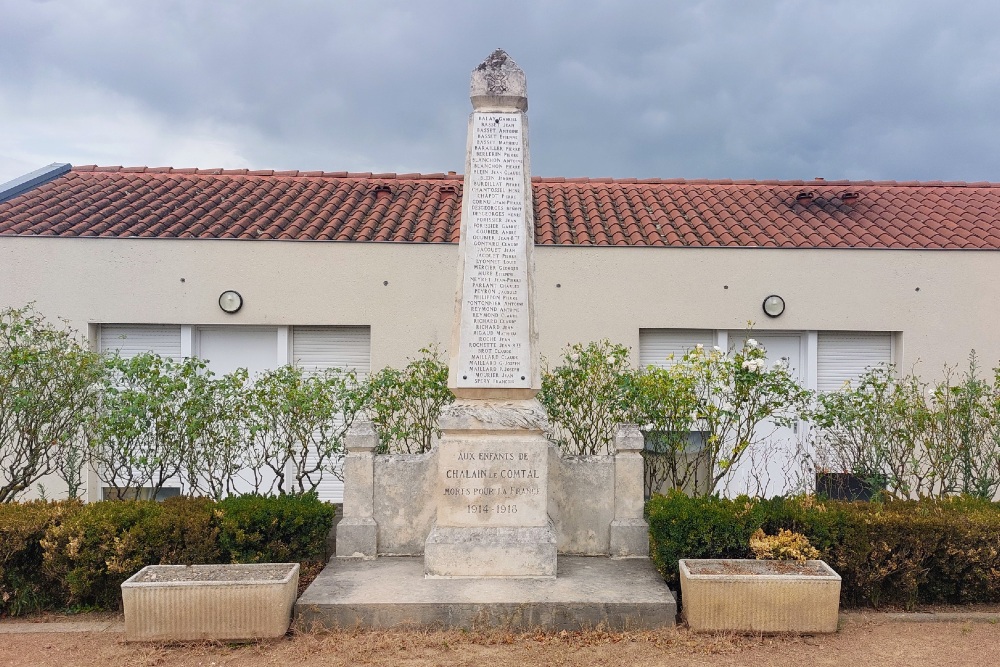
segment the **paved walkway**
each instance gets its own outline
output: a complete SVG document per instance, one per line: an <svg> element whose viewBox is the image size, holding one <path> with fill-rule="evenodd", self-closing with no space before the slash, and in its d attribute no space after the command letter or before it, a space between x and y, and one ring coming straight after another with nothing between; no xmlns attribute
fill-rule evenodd
<svg viewBox="0 0 1000 667"><path fill-rule="evenodd" d="M955 622L1000 624L1000 612L932 612L888 613L863 610L843 612L840 614L842 621L881 620L895 622L932 623ZM50 621L14 621L6 620L0 621L0 634L59 633L124 633L124 621L116 620L91 621L56 620Z"/></svg>
<svg viewBox="0 0 1000 667"><path fill-rule="evenodd" d="M32 622L18 622L8 621L0 622L0 634L54 633L80 633L84 632L95 633L105 632L110 633L124 633L124 622L117 620L93 621L71 621Z"/></svg>

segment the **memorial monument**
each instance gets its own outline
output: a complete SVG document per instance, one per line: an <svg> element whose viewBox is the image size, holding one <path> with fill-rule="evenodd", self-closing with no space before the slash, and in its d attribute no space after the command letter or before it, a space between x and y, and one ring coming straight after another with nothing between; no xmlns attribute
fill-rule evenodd
<svg viewBox="0 0 1000 667"><path fill-rule="evenodd" d="M554 577L556 573L556 536L548 511L548 442L544 435L545 412L534 397L541 387L534 313L533 256L534 226L526 116L527 102L525 74L503 50L497 50L472 73L470 96L474 108L469 121L455 315L448 383L457 400L440 417L436 522L425 544L425 571L428 576L455 577Z"/></svg>
<svg viewBox="0 0 1000 667"><path fill-rule="evenodd" d="M356 422L347 438L343 518L337 527L336 556L296 603L296 614L304 624L381 627L403 624L486 625L520 628L577 629L582 627L647 628L674 624L675 600L648 559L648 529L643 517L643 436L633 425L618 429L612 454L587 457L566 457L545 437L546 415L535 397L541 386L534 308L534 222L526 117L527 97L524 73L504 51L498 49L473 71L470 89L473 110L469 122L454 322L450 348L449 387L457 399L438 419L442 437L429 452L418 454L377 454L378 439L371 422Z"/></svg>

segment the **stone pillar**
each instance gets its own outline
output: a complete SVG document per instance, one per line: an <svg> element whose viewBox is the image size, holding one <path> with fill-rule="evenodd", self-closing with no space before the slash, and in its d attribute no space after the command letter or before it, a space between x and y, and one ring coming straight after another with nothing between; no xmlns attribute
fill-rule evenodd
<svg viewBox="0 0 1000 667"><path fill-rule="evenodd" d="M535 232L526 113L526 80L523 72L506 53L498 49L471 73L470 96L474 110L469 119L461 228L455 322L452 339L449 386L458 399L532 399L540 388L540 373L535 326L533 245Z"/></svg>
<svg viewBox="0 0 1000 667"><path fill-rule="evenodd" d="M545 412L534 398L541 386L534 317L534 224L526 116L527 102L525 75L503 50L497 50L475 69L471 76L470 96L474 110L469 121L456 302L449 371L449 387L458 399L440 417L436 523L425 543L425 575L429 577L554 577L556 573L556 536L548 511L548 442L544 436Z"/></svg>
<svg viewBox="0 0 1000 667"><path fill-rule="evenodd" d="M353 423L345 438L347 453L344 464L344 488L343 517L337 527L336 550L337 557L350 557L372 559L377 556L377 524L373 517L374 507L374 452L378 445L378 437L370 420Z"/></svg>
<svg viewBox="0 0 1000 667"><path fill-rule="evenodd" d="M615 436L615 517L610 526L610 555L616 558L649 557L649 544L648 523L643 519L644 503L644 470L641 452L644 446L644 437L635 425L620 425Z"/></svg>

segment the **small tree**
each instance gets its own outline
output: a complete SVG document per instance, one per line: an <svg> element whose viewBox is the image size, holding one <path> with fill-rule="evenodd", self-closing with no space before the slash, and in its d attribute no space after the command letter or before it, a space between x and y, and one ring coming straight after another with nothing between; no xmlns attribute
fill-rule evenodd
<svg viewBox="0 0 1000 667"><path fill-rule="evenodd" d="M786 364L780 361L769 367L766 360L766 351L755 339L747 337L742 347L727 355L718 348L708 351L699 346L687 354L680 363L678 373L691 375L698 394L698 417L702 442L701 455L709 472L706 494L714 493L720 482L744 457L749 450L767 440L772 434L764 430L767 421L777 427L792 425L804 412L812 395L800 385Z"/></svg>
<svg viewBox="0 0 1000 667"><path fill-rule="evenodd" d="M574 344L563 353L561 365L551 369L546 366L543 372L539 400L545 408L552 428L550 437L565 452L572 455L590 455L613 452L613 441L616 427L630 419L626 403L627 379L631 373L628 348L605 340L586 345Z"/></svg>
<svg viewBox="0 0 1000 667"><path fill-rule="evenodd" d="M931 386L913 374L897 378L892 367L877 367L866 372L861 378L838 391L819 395L813 417L817 427L817 451L820 465L858 476L874 487L901 498L940 497L959 493L991 500L1000 488L1000 395L997 388L979 377L977 358L970 353L969 367L955 383L955 369L946 367L941 380Z"/></svg>
<svg viewBox="0 0 1000 667"><path fill-rule="evenodd" d="M236 491L235 484L241 470L249 465L248 450L243 441L243 426L249 411L248 399L251 395L247 369L241 368L218 379L203 382L199 388L201 399L205 401L201 428L194 435L193 445L186 450L184 461L184 475L191 493L206 495L218 500Z"/></svg>
<svg viewBox="0 0 1000 667"><path fill-rule="evenodd" d="M144 488L154 497L170 479L177 479L185 461L190 461L198 439L211 414L211 404L205 388L212 378L203 360L189 358L179 362L151 353L142 353L130 358L113 355L107 358L100 407L88 428L89 457L99 478L113 490L118 499L138 498Z"/></svg>
<svg viewBox="0 0 1000 667"><path fill-rule="evenodd" d="M969 356L969 365L958 384L951 384L952 373L946 369L944 382L938 384L933 394L935 402L938 406L939 420L947 424L950 438L955 454L958 482L955 490L964 494L992 501L1000 486L1000 381L996 382L994 387L979 377L979 367L976 352L972 350ZM1000 380L1000 370L996 369L993 374Z"/></svg>
<svg viewBox="0 0 1000 667"><path fill-rule="evenodd" d="M66 328L56 329L30 306L19 309L8 308L0 311L0 503L13 501L45 475L57 472L68 482L71 497L76 497L81 487L82 460L80 456L81 428L94 409L99 395L96 388L102 372L99 356L87 350L74 332Z"/></svg>
<svg viewBox="0 0 1000 667"><path fill-rule="evenodd" d="M366 386L366 409L378 434L383 452L404 453L422 453L430 450L435 437L441 436L436 423L443 408L454 401L454 396L447 386L448 376L448 366L444 363L436 346L431 346L420 349L420 356L411 360L402 370L386 367L372 375Z"/></svg>
<svg viewBox="0 0 1000 667"><path fill-rule="evenodd" d="M264 479L260 473L265 467L275 475L267 491L304 493L316 490L325 475L334 475L342 480L341 459L344 449L344 437L363 405L364 394L359 389L356 374L352 371L328 370L315 374L307 374L300 368L289 365L264 373L255 379L248 397L247 420L243 428L248 448L248 462L255 475L256 491L265 490Z"/></svg>
<svg viewBox="0 0 1000 667"><path fill-rule="evenodd" d="M696 376L681 366L675 365L667 368L651 366L643 371L626 376L629 421L639 424L645 435L646 446L643 452L645 476L645 494L647 498L667 485L672 488L694 491L705 486L703 457L697 452L690 452L691 439L690 435L696 428L699 408Z"/></svg>

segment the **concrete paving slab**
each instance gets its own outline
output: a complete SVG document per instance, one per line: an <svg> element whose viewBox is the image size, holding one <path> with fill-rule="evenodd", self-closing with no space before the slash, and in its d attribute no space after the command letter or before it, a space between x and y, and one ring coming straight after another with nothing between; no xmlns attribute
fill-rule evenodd
<svg viewBox="0 0 1000 667"><path fill-rule="evenodd" d="M485 628L498 627L524 630L540 627L550 630L569 630L602 627L619 630L659 628L676 624L676 599L648 559L622 559L558 556L556 579L520 579L498 578L472 579L425 579L423 557L388 557L371 560L334 558L300 598L294 610L299 627L383 628L400 626Z"/></svg>
<svg viewBox="0 0 1000 667"><path fill-rule="evenodd" d="M6 622L0 623L0 634L56 633L77 633L88 632L99 633L103 632L116 633L123 633L125 628L124 623L120 621L55 621L51 622Z"/></svg>
<svg viewBox="0 0 1000 667"><path fill-rule="evenodd" d="M841 618L845 620L866 620L921 623L938 623L955 622L1000 624L1000 613L991 612L884 612L851 610L840 614Z"/></svg>

